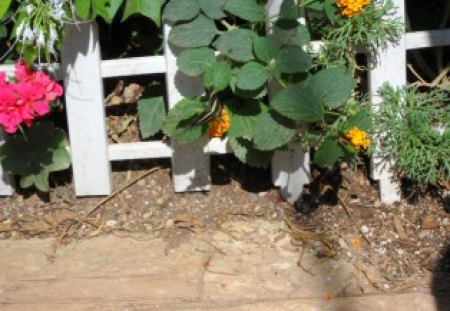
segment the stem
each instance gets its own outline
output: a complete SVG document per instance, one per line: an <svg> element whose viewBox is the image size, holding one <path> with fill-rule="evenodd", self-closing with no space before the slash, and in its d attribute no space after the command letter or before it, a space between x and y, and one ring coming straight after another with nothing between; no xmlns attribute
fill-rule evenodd
<svg viewBox="0 0 450 311"><path fill-rule="evenodd" d="M236 26L234 25L230 25L227 21L223 20L220 21L222 25L223 25L228 29L226 30L230 31L236 28Z"/></svg>

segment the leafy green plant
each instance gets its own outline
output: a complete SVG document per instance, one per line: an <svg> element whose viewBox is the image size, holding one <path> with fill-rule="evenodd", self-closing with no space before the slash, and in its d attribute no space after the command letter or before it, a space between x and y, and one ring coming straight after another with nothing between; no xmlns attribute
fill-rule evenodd
<svg viewBox="0 0 450 311"><path fill-rule="evenodd" d="M279 15L272 17L266 15L263 1L249 0L233 0L189 1L190 5L187 10L186 0L172 0L167 3L162 18L174 24L169 36L169 43L183 49L176 60L180 69L186 76L202 76L206 92L204 96L184 99L171 110L163 128L165 133L185 144L201 137L208 131L208 123L198 123L198 120L209 120L219 115L218 102L231 116L231 126L227 134L231 149L241 161L254 166L267 166L275 150L284 148L291 142L301 142L305 148L318 148L316 162L324 166L330 166L343 157L353 158L360 150L340 138L360 123L368 125L369 115L355 99L354 89L356 85L352 72L342 65L318 66L304 48L311 40L308 28L299 21L306 7L317 5L318 1L306 1L298 6L294 0L284 0ZM271 102L267 103L268 85L269 80L276 81L282 90L272 98ZM271 34L265 34L265 20L272 20L270 26ZM370 126L366 126L361 130L368 130Z"/></svg>
<svg viewBox="0 0 450 311"><path fill-rule="evenodd" d="M437 90L422 92L413 84L398 90L386 84L379 90L383 100L375 117L376 130L379 133L377 137L380 143L380 155L394 159L396 171L401 175L414 180L423 185L430 184L436 184L440 181L450 180L450 109L448 92Z"/></svg>
<svg viewBox="0 0 450 311"><path fill-rule="evenodd" d="M29 128L25 128L22 133L7 136L5 142L0 148L0 160L5 173L20 176L20 187L25 188L34 186L41 191L45 192L49 192L49 174L52 172L69 169L71 161L70 156L66 148L67 144L65 134L61 129L57 128L51 122L43 120L35 123Z"/></svg>

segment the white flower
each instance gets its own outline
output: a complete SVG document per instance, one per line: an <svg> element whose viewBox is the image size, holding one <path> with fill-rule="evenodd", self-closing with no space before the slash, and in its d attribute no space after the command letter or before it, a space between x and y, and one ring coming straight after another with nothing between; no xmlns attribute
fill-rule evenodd
<svg viewBox="0 0 450 311"><path fill-rule="evenodd" d="M24 42L29 41L33 41L35 37L35 35L33 31L28 24L27 26L26 24L25 31L24 29L22 39Z"/></svg>
<svg viewBox="0 0 450 311"><path fill-rule="evenodd" d="M28 4L25 9L28 15L30 16L33 11L34 7L32 4Z"/></svg>
<svg viewBox="0 0 450 311"><path fill-rule="evenodd" d="M39 32L37 36L37 40L36 42L38 46L39 47L43 47L45 44L45 37L43 31L39 30Z"/></svg>
<svg viewBox="0 0 450 311"><path fill-rule="evenodd" d="M16 28L15 33L16 31L16 36L19 37L21 37L22 33L24 29L25 24L23 20Z"/></svg>

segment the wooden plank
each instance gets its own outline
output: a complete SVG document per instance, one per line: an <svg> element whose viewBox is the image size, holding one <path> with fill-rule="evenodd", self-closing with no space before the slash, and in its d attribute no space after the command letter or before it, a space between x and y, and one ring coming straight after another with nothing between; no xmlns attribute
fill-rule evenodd
<svg viewBox="0 0 450 311"><path fill-rule="evenodd" d="M171 143L173 149L172 162L172 172L174 189L176 192L195 191L207 191L211 188L210 165L209 155L204 152L205 145L208 143L206 137L189 144L181 144L173 139ZM203 94L204 90L200 78L195 78L186 76L179 71L176 62L176 56L180 50L168 43L168 37L171 27L169 24L164 24L164 45L166 61L166 86L169 109L173 108L183 97L188 97Z"/></svg>
<svg viewBox="0 0 450 311"><path fill-rule="evenodd" d="M369 73L369 89L371 96L372 107L376 112L382 100L378 95L378 90L385 82L389 82L393 87L401 87L407 84L406 75L406 42L405 37L403 34L396 43L391 45L386 49L378 52L378 58L376 61L376 66ZM389 204L400 200L401 196L400 186L399 182L395 179L392 172L393 164L393 159L384 159L375 152L371 159L371 172L372 178L379 181L379 188L381 200L385 203ZM404 0L394 0L398 16L404 19L405 15L405 5ZM375 146L379 146L379 142L375 142Z"/></svg>
<svg viewBox="0 0 450 311"><path fill-rule="evenodd" d="M66 110L68 121L75 189L78 196L107 195L111 192L112 187L110 163L108 159L108 146L105 115L103 84L100 66L100 47L98 41L98 32L94 23L82 23L68 27L61 55L65 81Z"/></svg>
<svg viewBox="0 0 450 311"><path fill-rule="evenodd" d="M222 138L211 138L205 147L204 151L205 153L214 154L224 154L231 153L232 151L228 144L228 138L220 139Z"/></svg>
<svg viewBox="0 0 450 311"><path fill-rule="evenodd" d="M4 172L2 167L0 164L0 196L9 196L13 194L14 193L14 189L13 185L14 185L12 176L4 174ZM4 143L5 135L6 135L3 130L0 130L0 146Z"/></svg>
<svg viewBox="0 0 450 311"><path fill-rule="evenodd" d="M131 160L141 159L160 158L168 158L172 156L173 152L171 146L164 141L151 141L149 142L123 143L119 144L113 144L108 146L109 158L110 161Z"/></svg>
<svg viewBox="0 0 450 311"><path fill-rule="evenodd" d="M105 78L109 77L130 76L153 74L165 73L166 71L165 56L151 56L149 57L142 57L128 58L109 60L102 61L101 66L102 72L102 76Z"/></svg>
<svg viewBox="0 0 450 311"><path fill-rule="evenodd" d="M292 203L296 201L302 194L304 185L310 183L309 171L310 173L309 162L310 157L309 153L302 150L299 145L294 143L289 146L289 150L277 151L272 159L271 174L272 172L272 181L274 185L280 187L283 198ZM266 7L269 16L275 16L279 13L282 1L278 0L269 0ZM273 80L269 82L269 101L280 90L280 86ZM266 30L268 33L270 25L268 19L266 22ZM300 22L304 22L303 18Z"/></svg>
<svg viewBox="0 0 450 311"><path fill-rule="evenodd" d="M422 31L415 32L411 32L406 34L406 49L408 50L426 48L432 47L445 46L450 45L450 29L442 29L438 30Z"/></svg>

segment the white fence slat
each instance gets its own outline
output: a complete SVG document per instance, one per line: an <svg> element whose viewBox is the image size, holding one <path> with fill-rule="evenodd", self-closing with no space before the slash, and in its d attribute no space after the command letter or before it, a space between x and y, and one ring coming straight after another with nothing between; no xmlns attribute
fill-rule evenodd
<svg viewBox="0 0 450 311"><path fill-rule="evenodd" d="M421 31L406 33L406 49L408 50L435 47L450 45L450 29L441 29L437 30Z"/></svg>
<svg viewBox="0 0 450 311"><path fill-rule="evenodd" d="M75 188L77 196L102 195L107 195L112 191L111 170L108 155L108 145L104 101L103 84L100 65L101 59L97 27L92 23L82 23L68 27L62 51L62 67L65 77L65 88L66 108L70 137L70 145Z"/></svg>
<svg viewBox="0 0 450 311"><path fill-rule="evenodd" d="M128 58L109 60L105 60L101 62L102 77L106 78L109 77L134 76L139 75L166 73L165 56L148 56L146 57L138 57Z"/></svg>
<svg viewBox="0 0 450 311"><path fill-rule="evenodd" d="M276 151L271 163L271 167L272 181L274 185L280 187L282 197L293 204L302 194L304 185L310 183L310 172L309 153L302 150L298 143L294 143L289 146L288 150L284 150ZM269 0L266 6L266 10L269 17L278 15L279 13L282 2L281 0ZM269 101L280 89L280 88L275 81L269 81ZM266 31L270 33L270 23L268 19L266 22Z"/></svg>
<svg viewBox="0 0 450 311"><path fill-rule="evenodd" d="M378 90L385 82L389 82L394 87L402 87L407 84L406 73L406 42L405 37L403 34L396 43L392 44L384 51L379 51L378 59L376 61L377 66L369 72L369 85L373 109L376 111L382 99L377 94ZM371 160L371 172L372 178L379 181L379 189L382 202L390 204L400 200L401 196L400 183L396 180L392 171L393 165L393 159L383 159L375 152ZM405 5L404 0L394 0L397 10L397 15L404 19L405 15ZM375 142L376 146L379 143Z"/></svg>
<svg viewBox="0 0 450 311"><path fill-rule="evenodd" d="M4 173L2 166L0 164L0 196L9 196L13 194L14 192L13 181L13 177ZM0 146L4 143L4 139L6 134L1 129L0 131Z"/></svg>
<svg viewBox="0 0 450 311"><path fill-rule="evenodd" d="M189 144L181 144L172 139L171 144L173 149L172 160L172 171L173 183L175 192L196 191L207 191L211 188L210 165L210 159L208 154L204 152L205 146L209 141L206 137ZM176 56L179 51L168 42L168 35L172 26L164 24L164 45L166 61L166 80L167 96L169 109L173 108L183 97L189 97L203 94L204 90L200 79L185 76L178 69L176 62Z"/></svg>
<svg viewBox="0 0 450 311"><path fill-rule="evenodd" d="M140 159L161 158L169 158L173 155L173 151L170 145L163 141L151 141L147 142L124 143L116 144L111 144L108 149L109 151L109 161L134 160Z"/></svg>

